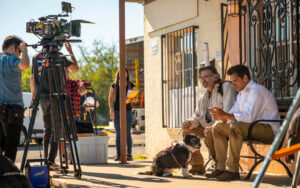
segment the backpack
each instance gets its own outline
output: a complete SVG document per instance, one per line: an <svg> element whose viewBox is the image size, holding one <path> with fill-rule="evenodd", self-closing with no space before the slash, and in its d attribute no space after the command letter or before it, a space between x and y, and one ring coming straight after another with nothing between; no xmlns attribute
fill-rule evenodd
<svg viewBox="0 0 300 188"><path fill-rule="evenodd" d="M220 93L223 98L223 86L222 88L223 84L223 83L227 82L232 83L229 81L224 81L220 83L218 89L218 93Z"/></svg>

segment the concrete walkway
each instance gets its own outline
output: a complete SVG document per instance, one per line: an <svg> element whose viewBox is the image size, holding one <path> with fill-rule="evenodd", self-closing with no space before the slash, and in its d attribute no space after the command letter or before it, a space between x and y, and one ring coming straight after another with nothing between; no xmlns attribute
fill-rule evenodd
<svg viewBox="0 0 300 188"><path fill-rule="evenodd" d="M138 175L137 173L149 170L152 162L148 160L142 160L132 161L128 164L120 164L109 159L108 164L82 165L83 174L81 180L74 179L72 172L71 172L66 176L62 176L59 178L52 178L51 183L53 187L73 188L86 187L114 187L143 188L154 188L169 187L173 188L177 187L182 188L227 188L238 188L251 187L254 177L254 176L248 181L243 180L239 181L223 182L208 179L204 176L194 176L188 179L183 179L179 170L175 170L172 177L162 177L142 175ZM262 183L260 184L260 188L283 187L288 187L291 183L292 179L285 176L266 175ZM245 173L241 175L244 179ZM70 167L71 170L74 167ZM55 172L51 173L55 175Z"/></svg>

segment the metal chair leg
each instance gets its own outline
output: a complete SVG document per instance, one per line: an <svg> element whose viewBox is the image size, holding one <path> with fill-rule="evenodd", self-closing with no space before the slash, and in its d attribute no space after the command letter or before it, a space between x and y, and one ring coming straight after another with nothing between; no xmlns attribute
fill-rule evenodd
<svg viewBox="0 0 300 188"><path fill-rule="evenodd" d="M207 166L212 159L212 158L209 154L209 158L206 162L204 166L205 170Z"/></svg>
<svg viewBox="0 0 300 188"><path fill-rule="evenodd" d="M289 169L286 165L287 164L284 164L279 158L278 160L274 160L280 163L285 169L289 177L293 177L293 176Z"/></svg>
<svg viewBox="0 0 300 188"><path fill-rule="evenodd" d="M264 159L259 159L261 160L255 161L255 162L251 169L249 171L245 179L245 180L249 180L253 172L257 165L259 165L262 161L263 163Z"/></svg>
<svg viewBox="0 0 300 188"><path fill-rule="evenodd" d="M298 152L298 155L296 164L293 178L291 187L294 188L296 188L299 181L300 173L300 152Z"/></svg>

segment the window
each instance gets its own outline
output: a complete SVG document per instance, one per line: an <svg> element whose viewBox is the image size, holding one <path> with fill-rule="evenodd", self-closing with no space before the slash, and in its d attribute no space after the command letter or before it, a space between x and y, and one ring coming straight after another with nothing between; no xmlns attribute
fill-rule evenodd
<svg viewBox="0 0 300 188"><path fill-rule="evenodd" d="M174 128L179 128L182 122L189 118L193 115L195 107L197 93L197 66L198 68L197 59L197 34L198 26L192 26L174 32L168 33L162 36L162 87L163 109L163 127Z"/></svg>
<svg viewBox="0 0 300 188"><path fill-rule="evenodd" d="M269 1L259 0L257 4L260 6L249 4L248 8L248 29L247 31L249 40L245 43L248 43L248 65L254 80L268 88L276 99L292 99L295 95L299 85L299 38L300 34L299 25L300 5L298 0Z"/></svg>

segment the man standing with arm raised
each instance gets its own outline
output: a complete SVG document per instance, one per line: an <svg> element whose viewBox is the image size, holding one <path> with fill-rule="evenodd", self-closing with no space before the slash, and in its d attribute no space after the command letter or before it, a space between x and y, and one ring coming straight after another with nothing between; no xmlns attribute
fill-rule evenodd
<svg viewBox="0 0 300 188"><path fill-rule="evenodd" d="M22 77L21 72L29 67L29 58L27 52L27 48L26 44L20 39L16 36L7 36L2 45L2 53L0 53L0 87L1 85L0 94L0 120L1 124L0 129L0 144L5 156L9 158L14 162L16 157L17 149L18 144L19 144L21 128L23 125L23 118L24 108L22 90Z"/></svg>

